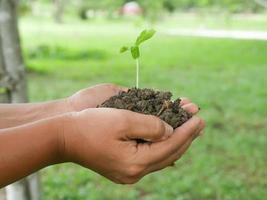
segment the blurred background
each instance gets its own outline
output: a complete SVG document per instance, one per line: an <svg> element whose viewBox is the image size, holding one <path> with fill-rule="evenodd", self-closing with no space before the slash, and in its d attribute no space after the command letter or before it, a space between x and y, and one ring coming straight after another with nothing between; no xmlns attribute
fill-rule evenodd
<svg viewBox="0 0 267 200"><path fill-rule="evenodd" d="M267 198L267 86L267 0L141 0L137 1L115 0L1 0L0 5L0 63L5 60L5 66L0 67L0 80L10 76L21 82L18 91L12 91L2 80L0 87L2 102L20 102L28 100L32 102L45 101L69 96L80 89L97 84L109 82L131 87L135 85L135 64L129 55L119 54L120 47L132 43L139 32L146 28L153 28L157 30L157 35L142 47L140 85L144 87L171 91L177 96L187 96L201 106L201 115L207 122L206 134L193 143L191 148L175 166L147 176L138 183L130 186L115 185L101 176L74 164L63 164L46 168L39 173L40 179L41 195L43 200L79 200L83 199L98 200L106 199L145 200L159 200L163 199L174 200L233 200L237 199L248 200L262 200ZM16 50L14 57L1 56L12 44ZM22 187L29 187L28 181L17 183ZM10 12L13 20L7 22L6 12ZM39 199L29 196L24 199ZM24 86L27 79L28 89ZM2 190L3 200L5 195Z"/></svg>

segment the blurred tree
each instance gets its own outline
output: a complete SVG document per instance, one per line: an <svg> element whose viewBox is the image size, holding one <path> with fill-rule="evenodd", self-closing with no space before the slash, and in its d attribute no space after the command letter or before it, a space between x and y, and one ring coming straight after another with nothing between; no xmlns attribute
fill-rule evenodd
<svg viewBox="0 0 267 200"><path fill-rule="evenodd" d="M260 4L263 5L261 4L267 1L265 0L258 0L253 1L249 0L165 0L161 1L161 0L156 3L163 2L163 8L164 8L169 11L172 12L175 10L186 10L190 9L207 8L211 8L215 7L217 8L226 10L230 12L240 12L255 11L259 11L259 6L254 2L256 1ZM142 4L152 4L152 3L146 0L140 0L138 1Z"/></svg>
<svg viewBox="0 0 267 200"><path fill-rule="evenodd" d="M32 12L32 6L34 2L34 0L19 0L19 5L18 9L19 15L24 16L22 15L26 15Z"/></svg>
<svg viewBox="0 0 267 200"><path fill-rule="evenodd" d="M0 103L6 103L10 102L10 96L8 90L8 80L9 78L5 75L7 74L6 69L4 64L4 60L2 47L1 36L0 39Z"/></svg>
<svg viewBox="0 0 267 200"><path fill-rule="evenodd" d="M98 11L104 11L106 12L108 17L112 17L112 14L117 13L116 11L120 11L119 10L123 5L125 2L125 0L115 0L117 1L111 0L100 0L102 1L96 0L80 0L79 5L79 17L82 19L86 19L88 18L87 13L89 11L97 12Z"/></svg>
<svg viewBox="0 0 267 200"><path fill-rule="evenodd" d="M0 200L6 200L5 195L5 191L2 189L0 189Z"/></svg>
<svg viewBox="0 0 267 200"><path fill-rule="evenodd" d="M0 22L1 28L0 30L3 55L5 66L7 73L13 83L12 87L11 98L12 102L27 102L27 92L26 79L22 56L21 51L19 35L18 29L16 9L17 5L17 0L0 0L0 14L1 18Z"/></svg>
<svg viewBox="0 0 267 200"><path fill-rule="evenodd" d="M63 17L66 3L67 3L67 0L53 0L55 6L54 7L54 16L55 22L60 23L64 22L63 21Z"/></svg>
<svg viewBox="0 0 267 200"><path fill-rule="evenodd" d="M267 9L267 1L265 0L255 0L256 3L262 6Z"/></svg>
<svg viewBox="0 0 267 200"><path fill-rule="evenodd" d="M166 1L162 0L156 0L158 1L150 0L138 0L137 2L140 4L143 9L144 17L148 19L153 22L157 20L158 20L162 13L164 2L166 3Z"/></svg>
<svg viewBox="0 0 267 200"><path fill-rule="evenodd" d="M175 0L164 0L163 2L163 6L166 10L170 12L174 12L176 9Z"/></svg>
<svg viewBox="0 0 267 200"><path fill-rule="evenodd" d="M18 28L16 11L18 0L0 0L0 80L1 86L0 84L1 101L6 103L8 102L12 103L16 103L27 102L27 93L26 76L22 58ZM16 183L9 186L6 189L7 200L38 200L40 195L39 190L39 183L37 175L34 175L29 178L21 180Z"/></svg>

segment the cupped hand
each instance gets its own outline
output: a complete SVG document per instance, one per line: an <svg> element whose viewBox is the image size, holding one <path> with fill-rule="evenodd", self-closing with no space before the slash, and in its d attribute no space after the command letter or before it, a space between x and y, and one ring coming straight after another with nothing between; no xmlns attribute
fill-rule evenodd
<svg viewBox="0 0 267 200"><path fill-rule="evenodd" d="M129 89L128 88L120 86L113 84L102 84L94 86L93 86L79 91L73 95L66 99L67 100L67 104L70 108L67 110L76 111L81 111L88 108L95 108L106 100L122 91L126 91Z"/></svg>
<svg viewBox="0 0 267 200"><path fill-rule="evenodd" d="M127 184L131 184L136 182L147 174L164 168L170 165L181 157L194 139L204 127L203 120L195 116L183 125L174 131L169 125L154 116L135 113L130 111L106 108L98 108L96 109L90 109L75 113L71 117L70 122L64 124L64 133L61 140L63 156L65 160L77 163L98 173L117 183ZM150 142L142 143L138 143L136 139L142 139ZM195 109L195 104L190 106L191 111Z"/></svg>

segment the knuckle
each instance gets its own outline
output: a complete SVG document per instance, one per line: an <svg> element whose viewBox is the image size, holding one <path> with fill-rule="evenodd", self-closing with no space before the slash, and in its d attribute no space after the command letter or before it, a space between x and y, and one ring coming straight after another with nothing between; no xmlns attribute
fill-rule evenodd
<svg viewBox="0 0 267 200"><path fill-rule="evenodd" d="M127 131L130 127L130 120L128 116L125 112L124 110L119 110L117 111L116 120L116 126L118 129L118 131L123 132Z"/></svg>
<svg viewBox="0 0 267 200"><path fill-rule="evenodd" d="M131 179L132 178L136 179L136 178L140 177L143 171L144 171L144 167L140 165L134 165L130 167L129 167L127 171L127 177Z"/></svg>
<svg viewBox="0 0 267 200"><path fill-rule="evenodd" d="M154 124L153 124L155 132L154 139L158 139L162 137L163 136L165 131L165 127L163 123L159 118L155 116L151 116L152 119Z"/></svg>

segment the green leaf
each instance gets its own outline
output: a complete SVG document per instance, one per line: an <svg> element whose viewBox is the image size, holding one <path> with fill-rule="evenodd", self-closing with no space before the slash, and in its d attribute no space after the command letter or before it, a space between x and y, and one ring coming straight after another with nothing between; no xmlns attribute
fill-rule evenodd
<svg viewBox="0 0 267 200"><path fill-rule="evenodd" d="M140 53L139 48L138 46L134 46L132 47L131 48L131 53L133 58L136 59L140 57Z"/></svg>
<svg viewBox="0 0 267 200"><path fill-rule="evenodd" d="M120 53L123 53L129 50L129 47L125 46L124 46L120 49Z"/></svg>
<svg viewBox="0 0 267 200"><path fill-rule="evenodd" d="M139 46L139 45L147 40L148 40L153 37L156 32L154 29L148 29L150 30L145 30L141 32L141 33L138 37L135 44L137 45L135 46Z"/></svg>

